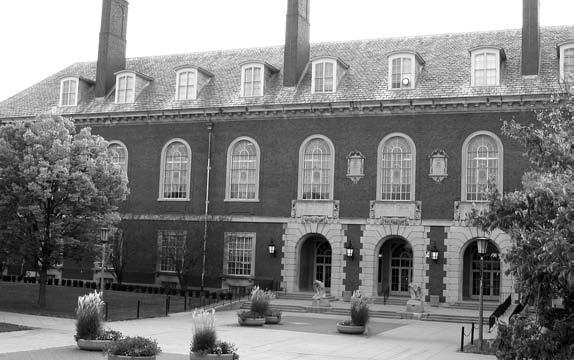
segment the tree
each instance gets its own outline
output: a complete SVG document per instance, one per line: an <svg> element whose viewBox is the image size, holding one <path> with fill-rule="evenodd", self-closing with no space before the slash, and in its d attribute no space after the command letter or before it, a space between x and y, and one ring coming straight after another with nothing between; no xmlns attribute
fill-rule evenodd
<svg viewBox="0 0 574 360"><path fill-rule="evenodd" d="M76 131L73 121L59 116L41 116L31 121L21 121L0 126L0 220L10 234L9 240L30 266L39 272L40 278L38 305L42 307L46 305L46 287L47 271L61 261L62 246L67 245L90 245L97 237L97 228L110 226L119 221L118 205L128 195L127 180L120 167L112 163L108 150L108 142L99 136L91 134L91 129L86 127Z"/></svg>
<svg viewBox="0 0 574 360"><path fill-rule="evenodd" d="M119 285L122 284L127 263L130 256L137 256L133 248L128 246L128 244L125 240L123 230L119 229L114 229L111 234L107 251L108 257L106 262L111 268L107 268L112 274Z"/></svg>
<svg viewBox="0 0 574 360"><path fill-rule="evenodd" d="M531 167L522 177L523 190L503 194L493 191L490 195L489 209L473 217L472 223L488 231L498 228L508 233L513 241L513 246L505 256L505 260L509 265L509 272L514 276L517 290L523 301L534 305L536 317L521 315L507 327L502 327L498 335L503 345L499 357L505 359L574 359L574 353L574 117L574 100L571 95L553 96L546 108L536 112L536 119L530 124L521 124L514 121L504 124L503 132L524 146ZM552 306L553 300L562 299L563 309L557 309Z"/></svg>

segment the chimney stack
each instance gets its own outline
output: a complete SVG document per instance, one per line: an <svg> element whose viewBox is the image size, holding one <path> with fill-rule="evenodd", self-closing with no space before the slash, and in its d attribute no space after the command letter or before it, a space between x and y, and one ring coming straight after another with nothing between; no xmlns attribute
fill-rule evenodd
<svg viewBox="0 0 574 360"><path fill-rule="evenodd" d="M103 0L102 5L102 12L96 75L96 83L95 94L96 98L105 96L114 85L115 81L115 72L125 69L126 57L126 36L127 22L128 2L125 0Z"/></svg>
<svg viewBox="0 0 574 360"><path fill-rule="evenodd" d="M300 77L306 66L309 60L310 49L309 36L310 31L309 12L310 0L288 0L288 6L286 20L286 32L284 52L284 63L283 86L296 86Z"/></svg>
<svg viewBox="0 0 574 360"><path fill-rule="evenodd" d="M538 75L539 70L540 56L539 25L539 0L523 0L523 16L522 39L522 60L521 67L522 75Z"/></svg>

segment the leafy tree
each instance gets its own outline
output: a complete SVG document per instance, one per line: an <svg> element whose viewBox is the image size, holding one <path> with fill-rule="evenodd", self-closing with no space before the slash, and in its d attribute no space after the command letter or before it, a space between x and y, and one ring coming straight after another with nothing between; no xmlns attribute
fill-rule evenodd
<svg viewBox="0 0 574 360"><path fill-rule="evenodd" d="M502 194L493 191L490 195L489 209L473 218L472 223L488 231L498 228L508 233L513 240L513 246L505 256L505 260L509 265L509 272L515 277L516 289L522 300L534 306L536 317L525 314L514 319L508 327L502 326L498 335L502 345L498 355L502 359L574 359L574 353L574 117L574 98L570 95L554 96L546 108L536 112L536 119L530 124L521 124L514 121L504 124L502 132L525 146L530 168L522 177L523 190ZM563 309L552 308L552 299L563 299Z"/></svg>
<svg viewBox="0 0 574 360"><path fill-rule="evenodd" d="M111 234L109 241L109 245L107 250L109 262L106 263L111 266L110 270L116 281L120 285L122 284L127 263L130 256L136 256L134 249L130 248L125 240L124 234L121 229L116 229Z"/></svg>
<svg viewBox="0 0 574 360"><path fill-rule="evenodd" d="M73 246L93 243L97 235L97 228L111 225L119 221L117 206L128 195L127 180L120 167L112 163L108 150L108 143L102 137L91 134L90 128L82 128L77 132L72 120L56 116L41 116L31 121L23 121L0 126L0 220L10 234L9 240L17 251L40 276L38 305L42 307L46 305L46 287L47 271L60 262L64 244Z"/></svg>

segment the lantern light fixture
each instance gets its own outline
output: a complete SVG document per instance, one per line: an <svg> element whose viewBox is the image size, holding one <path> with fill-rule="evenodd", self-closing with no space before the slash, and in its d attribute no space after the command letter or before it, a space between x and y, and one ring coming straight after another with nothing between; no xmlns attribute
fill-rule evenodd
<svg viewBox="0 0 574 360"><path fill-rule="evenodd" d="M276 247L273 240L272 239L268 245L268 251L269 255L274 256L276 256Z"/></svg>

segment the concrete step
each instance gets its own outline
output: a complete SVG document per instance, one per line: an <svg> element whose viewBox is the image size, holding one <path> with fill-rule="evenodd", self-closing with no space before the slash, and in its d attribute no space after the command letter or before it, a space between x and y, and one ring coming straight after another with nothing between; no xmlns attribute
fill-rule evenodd
<svg viewBox="0 0 574 360"><path fill-rule="evenodd" d="M385 299L384 297L373 297L373 303L376 304L397 305L406 306L407 302L410 299L407 297L402 297L392 296Z"/></svg>
<svg viewBox="0 0 574 360"><path fill-rule="evenodd" d="M279 292L277 293L276 294L277 298L281 299L298 300L308 300L310 303L315 293L313 292ZM330 301L334 301L338 298L328 293L326 294L326 298Z"/></svg>
<svg viewBox="0 0 574 360"><path fill-rule="evenodd" d="M473 323L478 324L479 320L478 316L453 315L447 314L437 314L429 313L420 320L431 321L445 322L456 323L469 324ZM488 324L488 317L483 317L484 324Z"/></svg>
<svg viewBox="0 0 574 360"><path fill-rule="evenodd" d="M457 309L478 310L479 310L479 302L477 301L461 301L453 304L449 306L449 307ZM488 301L490 302L485 302L483 303L483 307L484 311L490 313L494 311L498 307L499 303L497 302L492 302Z"/></svg>

